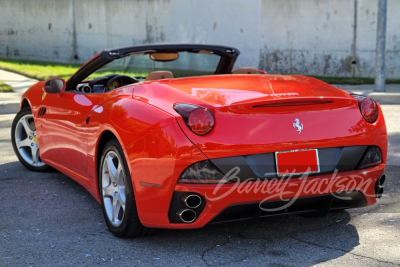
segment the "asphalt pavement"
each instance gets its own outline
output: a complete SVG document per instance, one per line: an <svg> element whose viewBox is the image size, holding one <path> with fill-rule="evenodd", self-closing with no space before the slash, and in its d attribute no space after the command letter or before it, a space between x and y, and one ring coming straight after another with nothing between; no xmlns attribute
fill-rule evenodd
<svg viewBox="0 0 400 267"><path fill-rule="evenodd" d="M100 206L83 187L59 172L45 173L30 172L19 163L12 149L10 138L10 127L14 115L0 115L0 238L0 266L195 266L379 266L400 266L400 105L383 105L383 109L385 114L389 137L389 153L384 196L374 206L331 213L325 218L309 218L298 216L286 216L264 219L257 222L233 223L207 226L196 230L162 230L154 236L134 239L120 239L113 236L108 230L103 218Z"/></svg>

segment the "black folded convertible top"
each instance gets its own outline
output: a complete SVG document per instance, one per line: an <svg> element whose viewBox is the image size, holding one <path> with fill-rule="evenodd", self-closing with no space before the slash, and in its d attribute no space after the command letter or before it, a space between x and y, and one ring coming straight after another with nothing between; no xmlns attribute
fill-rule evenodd
<svg viewBox="0 0 400 267"><path fill-rule="evenodd" d="M152 44L148 45L145 45L103 50L83 65L67 82L67 88L74 88L85 78L96 70L116 59L135 53L166 52L191 52L196 53L202 51L207 51L220 56L221 58L217 68L214 74L227 74L231 73L235 62L240 53L238 49L231 47L215 45L197 44Z"/></svg>
<svg viewBox="0 0 400 267"><path fill-rule="evenodd" d="M240 53L238 49L232 47L212 45L200 44L154 44L152 45L145 45L128 47L112 49L107 49L101 52L100 56L106 59L115 59L131 53L144 52L197 52L206 50L214 53L223 57L229 57L234 58L238 57Z"/></svg>

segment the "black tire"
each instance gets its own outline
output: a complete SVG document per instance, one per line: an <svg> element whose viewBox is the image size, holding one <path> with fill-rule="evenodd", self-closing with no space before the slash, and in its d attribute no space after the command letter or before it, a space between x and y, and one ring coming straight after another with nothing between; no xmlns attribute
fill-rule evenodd
<svg viewBox="0 0 400 267"><path fill-rule="evenodd" d="M102 209L106 223L109 229L114 236L124 238L139 237L149 235L153 233L152 229L145 227L142 225L138 216L131 178L124 154L120 145L116 139L111 139L106 145L102 153L98 174L98 179L99 191ZM122 161L124 190L125 194L125 210L118 226L114 224L107 214L104 199L107 198L107 194L103 188L103 175L107 175L107 173L103 174L103 166L105 162L106 156L114 153L119 157L117 160L119 165L119 158ZM105 177L104 179L110 181L109 184L111 186L112 179ZM118 211L118 218L120 215ZM109 182L105 182L106 185Z"/></svg>
<svg viewBox="0 0 400 267"><path fill-rule="evenodd" d="M54 170L51 167L46 164L39 166L34 166L33 163L28 162L21 154L20 150L17 148L16 139L16 129L19 121L22 117L33 114L32 113L29 107L28 107L19 111L13 121L11 129L11 135L12 145L15 153L22 165L23 165L28 169L32 171L42 172L46 172ZM34 125L33 119L32 115L32 121L33 125ZM36 135L36 130L35 132L35 137Z"/></svg>

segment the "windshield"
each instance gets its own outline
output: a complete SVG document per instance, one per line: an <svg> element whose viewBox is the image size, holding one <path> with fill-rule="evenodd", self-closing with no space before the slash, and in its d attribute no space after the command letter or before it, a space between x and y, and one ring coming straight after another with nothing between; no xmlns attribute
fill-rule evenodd
<svg viewBox="0 0 400 267"><path fill-rule="evenodd" d="M144 79L150 72L163 70L164 71L171 71L175 78L180 77L210 75L214 74L221 58L220 56L207 51L201 52L180 52L176 54L180 55L176 59L169 61L158 61L154 60L147 54L135 54L114 60L99 69L85 79L89 80L110 74L118 74L127 75L141 79Z"/></svg>

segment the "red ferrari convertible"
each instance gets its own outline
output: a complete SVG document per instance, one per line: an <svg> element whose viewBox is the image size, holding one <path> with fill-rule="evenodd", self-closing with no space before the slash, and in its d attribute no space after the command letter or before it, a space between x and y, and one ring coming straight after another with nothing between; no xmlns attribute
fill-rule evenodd
<svg viewBox="0 0 400 267"><path fill-rule="evenodd" d="M135 237L150 234L156 228L200 228L206 224L287 214L309 213L323 216L331 209L344 209L372 205L382 195L387 148L387 135L384 117L379 105L369 98L336 88L313 78L294 75L270 75L251 67L232 69L240 51L232 47L190 44L136 46L102 51L87 62L67 81L57 78L35 84L22 96L20 110L12 123L12 143L16 154L23 165L33 171L59 170L85 187L101 205L107 225L113 234L120 237Z"/></svg>

